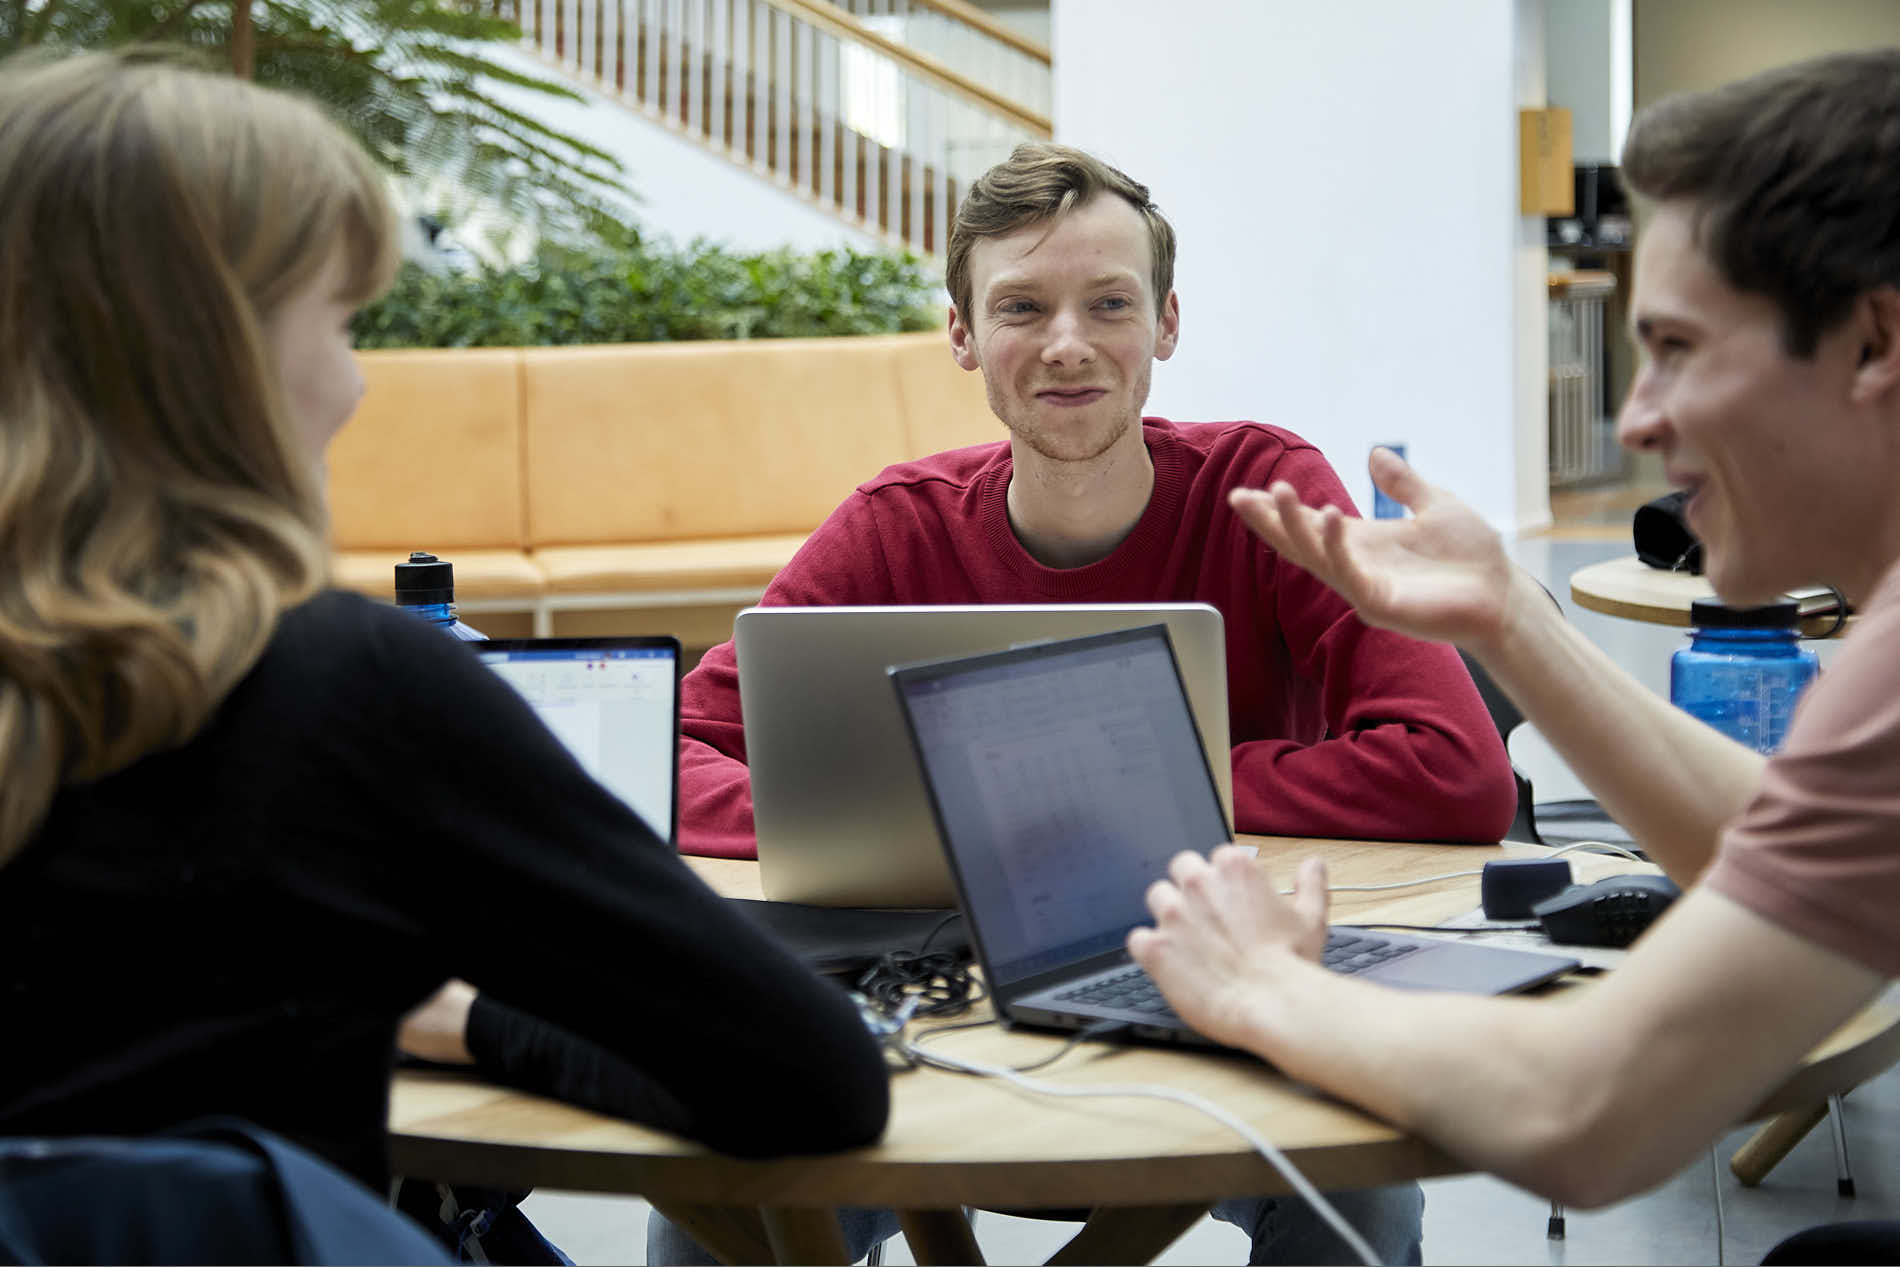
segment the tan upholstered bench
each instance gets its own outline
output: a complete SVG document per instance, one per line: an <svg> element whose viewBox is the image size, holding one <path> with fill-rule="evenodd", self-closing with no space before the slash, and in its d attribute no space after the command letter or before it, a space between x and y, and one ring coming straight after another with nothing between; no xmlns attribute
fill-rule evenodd
<svg viewBox="0 0 1900 1267"><path fill-rule="evenodd" d="M956 367L943 333L850 338L631 344L557 348L375 351L359 354L369 388L357 416L331 447L329 474L336 583L380 598L390 597L394 566L413 549L427 549L455 564L458 604L468 613L522 613L535 633L590 632L615 627L674 633L691 646L724 640L734 611L755 599L813 529L859 483L890 463L1003 435L985 402L981 378Z"/></svg>

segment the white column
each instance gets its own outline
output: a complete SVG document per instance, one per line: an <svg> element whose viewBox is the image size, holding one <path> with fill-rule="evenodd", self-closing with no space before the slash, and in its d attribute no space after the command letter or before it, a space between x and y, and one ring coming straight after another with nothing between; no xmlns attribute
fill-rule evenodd
<svg viewBox="0 0 1900 1267"><path fill-rule="evenodd" d="M1431 480L1450 486L1502 530L1546 523L1542 222L1517 213L1516 108L1543 90L1537 0L1267 0L1242 6L1227 0L1051 0L1056 136L1100 154L1146 183L1178 231L1182 337L1175 359L1157 368L1150 411L1188 419L1252 418L1288 427L1323 448L1363 509L1371 500L1363 459L1372 443L1401 440Z"/></svg>

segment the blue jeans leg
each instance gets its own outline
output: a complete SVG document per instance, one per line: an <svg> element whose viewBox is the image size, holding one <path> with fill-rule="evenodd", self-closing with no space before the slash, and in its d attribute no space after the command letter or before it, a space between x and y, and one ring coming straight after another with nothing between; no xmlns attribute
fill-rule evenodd
<svg viewBox="0 0 1900 1267"><path fill-rule="evenodd" d="M1266 1198L1238 1198L1221 1202L1211 1210L1214 1218L1240 1228L1251 1236L1250 1264L1350 1264L1358 1261L1344 1240L1301 1197L1290 1196ZM1381 1263L1396 1267L1415 1267L1422 1262L1422 1228L1423 1194L1417 1183L1326 1193L1327 1199L1372 1247Z"/></svg>
<svg viewBox="0 0 1900 1267"><path fill-rule="evenodd" d="M650 1213L647 1226L646 1263L653 1267L703 1267L718 1263L717 1259L679 1227L655 1210ZM853 1262L862 1260L873 1246L881 1243L899 1231L895 1211L890 1209L848 1207L839 1209L839 1222L848 1255Z"/></svg>

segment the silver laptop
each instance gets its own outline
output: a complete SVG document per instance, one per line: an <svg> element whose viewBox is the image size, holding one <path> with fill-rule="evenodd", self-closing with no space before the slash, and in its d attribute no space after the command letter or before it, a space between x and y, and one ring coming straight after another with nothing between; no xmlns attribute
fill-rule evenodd
<svg viewBox="0 0 1900 1267"><path fill-rule="evenodd" d="M545 724L590 774L643 818L658 836L677 846L677 791L680 646L676 638L664 636L606 637L478 640L471 644L483 661L522 695Z"/></svg>
<svg viewBox="0 0 1900 1267"><path fill-rule="evenodd" d="M1167 625L1179 654L1197 730L1214 770L1222 806L1231 808L1231 772L1224 629L1220 612L1205 603L894 607L752 607L738 614L734 637L763 891L770 900L834 906L925 907L954 905L955 889L945 863L926 795L885 670L893 664L996 650L1028 642L1161 622Z"/></svg>
<svg viewBox="0 0 1900 1267"><path fill-rule="evenodd" d="M1191 720L1165 627L1147 627L896 669L891 674L924 776L970 934L999 1014L1011 1021L1074 1031L1104 1021L1124 1023L1138 1037L1205 1043L1175 1015L1123 948L1129 930L1149 921L1144 892L1178 851L1206 852L1231 837ZM1575 959L1335 927L1326 954L1327 965L1397 987L1501 994L1539 984L1577 967Z"/></svg>

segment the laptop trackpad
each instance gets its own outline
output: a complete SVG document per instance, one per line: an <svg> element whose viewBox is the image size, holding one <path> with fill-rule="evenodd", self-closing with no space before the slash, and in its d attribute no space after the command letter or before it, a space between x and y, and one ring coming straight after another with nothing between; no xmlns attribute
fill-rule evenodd
<svg viewBox="0 0 1900 1267"><path fill-rule="evenodd" d="M1553 978L1576 966L1575 960L1524 952L1502 953L1479 946L1446 943L1429 945L1380 965L1362 975L1367 979L1398 988L1445 990L1477 994L1499 994L1525 989Z"/></svg>

